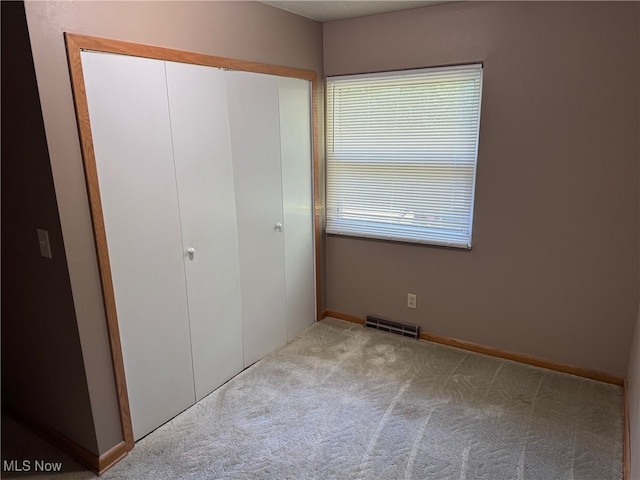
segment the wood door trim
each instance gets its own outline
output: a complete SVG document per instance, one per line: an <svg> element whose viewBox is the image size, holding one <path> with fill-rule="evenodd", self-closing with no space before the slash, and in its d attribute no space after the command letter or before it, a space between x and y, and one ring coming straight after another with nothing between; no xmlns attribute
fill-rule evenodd
<svg viewBox="0 0 640 480"><path fill-rule="evenodd" d="M7 412L15 420L39 435L58 448L97 474L101 475L126 455L130 449L126 445L124 441L118 443L102 455L98 455L56 429L43 422L34 419L16 410L9 409Z"/></svg>
<svg viewBox="0 0 640 480"><path fill-rule="evenodd" d="M628 380L624 378L623 393L623 476L623 480L631 480L631 447L630 422L629 399Z"/></svg>
<svg viewBox="0 0 640 480"><path fill-rule="evenodd" d="M65 34L72 87L85 175L85 180L89 199L91 216L102 291L113 366L124 441L128 451L134 447L134 441L124 365L112 278L100 191L98 180L94 149L81 58L81 47L74 36Z"/></svg>
<svg viewBox="0 0 640 480"><path fill-rule="evenodd" d="M64 32L70 75L89 202L103 298L123 434L127 452L133 448L134 442L121 342L116 309L115 299L96 164L81 58L83 50L132 56L265 74L301 79L311 81L312 137L312 155L314 227L314 256L316 276L316 318L319 318L321 299L320 217L321 213L319 171L318 104L321 100L318 88L318 78L316 72L288 67L215 56L123 41Z"/></svg>
<svg viewBox="0 0 640 480"><path fill-rule="evenodd" d="M321 296L322 288L321 258L320 251L322 243L322 235L321 237L322 226L321 222L323 207L323 202L320 193L320 171L318 158L319 158L319 110L318 105L322 104L323 100L323 95L318 86L317 76L315 74L311 81L312 87L311 97L312 121L312 189L313 201L314 233L315 287L316 302L315 313L315 320L318 321L322 318L322 300Z"/></svg>
<svg viewBox="0 0 640 480"><path fill-rule="evenodd" d="M90 36L65 32L68 44L70 39L79 50L85 50L169 61L228 69L268 74L286 77L298 78L313 81L317 79L317 74L312 71L283 66L241 60L173 49L169 48L141 44L118 40Z"/></svg>

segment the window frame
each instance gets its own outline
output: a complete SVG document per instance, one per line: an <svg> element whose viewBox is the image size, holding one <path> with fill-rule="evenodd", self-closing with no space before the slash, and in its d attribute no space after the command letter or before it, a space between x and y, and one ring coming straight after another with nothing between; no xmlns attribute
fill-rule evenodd
<svg viewBox="0 0 640 480"><path fill-rule="evenodd" d="M432 245L471 249L472 242L483 83L483 63L350 75L332 76L326 77L326 147L327 169L326 191L327 195L326 230L328 234ZM452 149L436 160L432 158L416 160L415 153L410 152L404 160L398 160L402 155L382 144L377 147L388 151L385 159L384 152L371 154L376 150L365 144L369 141L377 144L377 136L369 134L366 139L367 130L358 123L347 124L355 134L346 133L348 143L351 139L356 148L350 154L336 153L336 140L334 120L336 115L334 97L336 88L347 88L352 85L373 89L372 85L366 83L370 78L374 85L409 89L412 78L422 82L420 93L431 99L428 88L453 89L453 83L438 82L438 78L459 78L455 75L461 75L457 89L448 98L454 98L454 103L445 103L447 109L463 112L452 128L463 128L466 142L462 147L467 151L459 156L465 160L458 163L458 155ZM367 196L375 186L385 188L397 179L380 181L372 172L378 164L387 166L380 167L388 173L400 175L400 171L408 171L403 182L407 185L415 183L416 187L392 187L395 197L406 197L404 203L397 202L405 207L404 212L388 213L381 209L370 215L352 208L348 211L337 203L348 196L336 197L340 180L350 176L350 183L342 191L355 190ZM464 219L458 214L447 220L445 216L433 221L430 228L425 205L434 210L436 203L424 201L428 194L418 193L423 201L421 212L411 210L410 189L414 188L439 190L441 185L439 175L443 175L450 184L465 181L464 187L448 187L447 192L454 197L462 192L465 196L451 202L458 205L449 207L449 212L464 212ZM471 108L459 109L464 104L460 92L466 88L473 90ZM425 141L427 134L423 132L422 137L414 137L422 140L426 149L435 149L436 140ZM361 179L372 182L370 186L359 189L353 184ZM420 111L424 116L432 109L438 111L437 107L423 107ZM374 192L370 199L380 201L385 196ZM392 124L395 129L404 117L397 117ZM365 95L359 95L365 99L367 106L375 102ZM450 172L465 168L467 172L459 175ZM447 147L458 145L456 140L448 142ZM366 171L361 177L357 172L359 167ZM355 117L366 117L361 111L357 111ZM408 179L412 172L417 175L414 180ZM470 138L474 139L473 146L467 142ZM399 80L401 88L392 82ZM433 132L429 125L424 131ZM473 119L473 124L469 123L469 114ZM360 132L365 132L365 136L360 139ZM398 98L406 97L405 91ZM395 143L402 149L403 143ZM424 173L431 169L432 174ZM416 97L425 103L422 97Z"/></svg>

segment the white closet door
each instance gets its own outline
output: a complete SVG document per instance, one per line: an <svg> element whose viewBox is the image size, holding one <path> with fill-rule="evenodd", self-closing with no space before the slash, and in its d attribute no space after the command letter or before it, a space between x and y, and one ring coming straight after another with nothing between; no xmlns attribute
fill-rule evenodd
<svg viewBox="0 0 640 480"><path fill-rule="evenodd" d="M194 403L193 377L182 244L172 150L164 62L125 56L83 52L82 60L104 217L122 345L134 436L137 440Z"/></svg>
<svg viewBox="0 0 640 480"><path fill-rule="evenodd" d="M237 232L225 75L224 71L209 67L167 62L167 82L174 152L182 226L189 308L196 400L199 400L243 369L240 282ZM189 254L188 249L193 249L195 253Z"/></svg>
<svg viewBox="0 0 640 480"><path fill-rule="evenodd" d="M287 338L289 342L315 320L315 301L312 186L311 103L310 81L292 78L279 78L280 125L281 143L282 181L284 222L286 228L284 232L286 287L286 314Z"/></svg>
<svg viewBox="0 0 640 480"><path fill-rule="evenodd" d="M248 366L268 354L285 345L287 341L285 315L285 284L283 230L288 228L283 219L282 204L280 148L278 78L273 76L244 72L228 71L227 76L227 86L229 107L239 242L242 303L244 365Z"/></svg>

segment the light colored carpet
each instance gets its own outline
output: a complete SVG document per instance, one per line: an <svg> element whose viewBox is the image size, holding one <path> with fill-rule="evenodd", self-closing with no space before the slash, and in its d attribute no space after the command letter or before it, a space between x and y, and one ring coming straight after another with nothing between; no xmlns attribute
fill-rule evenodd
<svg viewBox="0 0 640 480"><path fill-rule="evenodd" d="M106 479L257 479L290 480L315 479L452 479L460 480L553 479L597 480L622 478L622 390L618 387L422 341L408 339L334 319L326 319L309 328L288 346L255 364L222 387L136 444L127 457L102 476ZM68 478L90 478L86 472L68 472Z"/></svg>

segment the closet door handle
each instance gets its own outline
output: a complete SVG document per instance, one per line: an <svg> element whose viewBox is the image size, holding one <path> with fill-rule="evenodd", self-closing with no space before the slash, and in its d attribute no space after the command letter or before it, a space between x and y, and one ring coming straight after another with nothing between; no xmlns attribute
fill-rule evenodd
<svg viewBox="0 0 640 480"><path fill-rule="evenodd" d="M192 247L187 249L187 254L190 260L191 258L191 261L194 257L195 253L195 248Z"/></svg>
<svg viewBox="0 0 640 480"><path fill-rule="evenodd" d="M279 231L280 232L284 231L283 230L283 226L282 223L279 222L275 224L275 230Z"/></svg>

